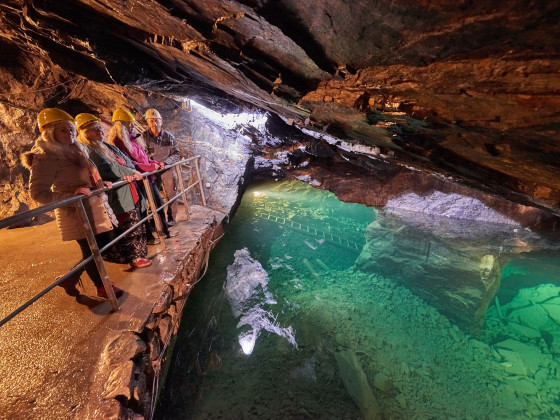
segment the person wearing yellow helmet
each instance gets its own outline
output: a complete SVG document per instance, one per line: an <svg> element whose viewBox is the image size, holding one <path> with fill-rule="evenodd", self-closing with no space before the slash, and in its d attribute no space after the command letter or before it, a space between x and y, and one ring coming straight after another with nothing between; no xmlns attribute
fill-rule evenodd
<svg viewBox="0 0 560 420"><path fill-rule="evenodd" d="M136 120L132 113L125 109L120 108L120 109L115 110L112 117L112 121L115 122L119 121L133 123L131 122L137 121Z"/></svg>
<svg viewBox="0 0 560 420"><path fill-rule="evenodd" d="M149 158L146 152L146 146L142 137L134 128L133 123L135 120L131 113L122 109L118 109L113 114L114 125L111 128L108 138L108 142L115 146L130 158L136 169L142 172L150 172L155 170L165 168L165 163ZM150 187L156 207L161 207L164 203L153 175L148 177ZM159 210L158 214L162 223L164 237L170 238L178 235L178 232L169 230L163 210ZM145 223L148 239L150 245L159 243L159 239L155 238L151 229L149 223ZM141 192L146 199L147 197L146 191L141 187ZM144 218L146 213L141 214Z"/></svg>
<svg viewBox="0 0 560 420"><path fill-rule="evenodd" d="M113 189L108 194L110 204L117 217L119 224L115 231L115 237L127 231L139 221L142 207L147 208L145 202L138 193L135 180L141 180L142 176L135 168L130 159L114 146L104 142L104 128L98 117L88 113L80 113L75 119L78 130L78 140L87 147L89 157L96 165L102 178L107 181L116 182L124 179L129 180L130 184ZM145 229L143 225L128 234L103 255L104 260L121 264L129 264L135 268L147 267L153 263L147 258L147 239Z"/></svg>
<svg viewBox="0 0 560 420"><path fill-rule="evenodd" d="M86 147L76 140L76 127L73 118L65 111L55 108L45 108L38 115L38 123L41 134L30 151L22 155L22 164L30 170L29 188L32 199L42 205L77 195L84 195L90 198L83 200L98 244L108 243L114 226L118 223L108 203L106 193L92 195L92 190L100 189L106 186L110 188L111 183L102 180L94 163L89 160ZM62 241L76 240L81 250L84 259L90 256L91 252L86 236L86 232L76 206L74 204L55 209L55 215ZM93 260L84 267L96 287L98 296L107 298L100 275ZM75 287L83 270L72 279L63 281L59 284L69 296L78 296L81 292ZM117 298L123 294L122 290L113 286Z"/></svg>
<svg viewBox="0 0 560 420"><path fill-rule="evenodd" d="M146 111L145 118L149 128L144 134L149 154L152 158L163 162L168 165L178 162L181 158L181 153L177 141L173 135L162 128L162 117L158 110L151 108ZM163 187L168 198L175 196L178 190L178 182L175 171L172 168L159 174L156 180L159 188ZM167 212L168 224L174 226L178 205L178 201L176 200L168 206Z"/></svg>

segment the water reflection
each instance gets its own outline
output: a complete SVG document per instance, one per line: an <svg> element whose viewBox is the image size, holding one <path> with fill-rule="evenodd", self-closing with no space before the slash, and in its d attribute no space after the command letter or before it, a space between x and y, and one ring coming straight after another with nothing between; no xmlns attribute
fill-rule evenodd
<svg viewBox="0 0 560 420"><path fill-rule="evenodd" d="M263 329L283 337L297 349L292 326L281 328L276 322L276 317L271 310L265 310L265 306L273 305L277 303L268 289L269 276L260 263L251 257L247 248L235 251L235 259L233 264L227 267L227 278L225 286L227 297L234 315L239 321L236 327L242 330L238 339L241 348L244 354L249 355L253 352L257 339Z"/></svg>

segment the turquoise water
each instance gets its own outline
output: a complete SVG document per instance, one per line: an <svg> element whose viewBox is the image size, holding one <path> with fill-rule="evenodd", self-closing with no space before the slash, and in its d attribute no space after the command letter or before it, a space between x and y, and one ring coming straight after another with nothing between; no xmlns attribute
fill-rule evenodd
<svg viewBox="0 0 560 420"><path fill-rule="evenodd" d="M213 252L208 272L189 298L156 415L160 419L303 419L307 418L330 419L386 418L391 419L485 419L560 418L560 288L559 261L555 256L521 252L506 259L499 274L502 284L489 309L481 331L475 337L464 332L433 306L410 291L402 277L408 265L418 266L417 261L400 259L399 279L379 270L365 270L363 246L380 248L399 259L399 242L392 237L371 237L380 223L375 210L358 204L341 203L334 195L298 181L267 181L249 187L227 234ZM508 235L519 236L511 227L505 227L495 248L502 252L505 244L512 243ZM424 259L434 266L443 253L430 245ZM464 261L478 269L479 255L472 249ZM486 243L480 257L488 254L493 247ZM477 291L463 288L464 296L476 295Z"/></svg>

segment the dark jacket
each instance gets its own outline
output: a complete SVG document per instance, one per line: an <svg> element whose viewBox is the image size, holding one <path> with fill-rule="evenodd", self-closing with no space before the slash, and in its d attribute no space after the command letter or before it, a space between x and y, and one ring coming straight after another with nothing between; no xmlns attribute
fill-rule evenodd
<svg viewBox="0 0 560 420"><path fill-rule="evenodd" d="M175 137L167 131L161 130L159 137L154 137L150 130L148 130L143 134L148 150L148 154L152 159L163 162L167 165L175 163L181 159L181 154Z"/></svg>
<svg viewBox="0 0 560 420"><path fill-rule="evenodd" d="M137 171L128 167L112 161L108 160L101 152L94 148L88 147L89 157L95 164L99 171L100 175L104 181L116 182L121 180L125 176L131 176ZM115 214L121 214L133 210L135 206L131 190L129 185L125 185L108 191L109 203ZM111 150L118 149L106 144Z"/></svg>

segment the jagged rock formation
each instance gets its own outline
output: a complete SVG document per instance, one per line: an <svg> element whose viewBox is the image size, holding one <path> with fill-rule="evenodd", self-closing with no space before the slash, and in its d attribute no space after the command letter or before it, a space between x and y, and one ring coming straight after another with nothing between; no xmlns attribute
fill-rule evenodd
<svg viewBox="0 0 560 420"><path fill-rule="evenodd" d="M114 106L126 106L140 113L154 102L158 93L179 103L187 96L217 110L261 109L281 117L276 127L281 139L292 138L296 127L308 132L296 134L307 143L318 143L310 135L326 136L369 147L346 153L354 156L353 162L362 165L357 173L376 171L367 156L371 156L442 175L521 203L539 206L557 213L560 209L559 132L560 4L530 0L462 2L439 1L410 3L405 1L349 2L317 0L311 2L256 0L235 1L203 0L80 0L64 2L42 2L30 0L6 0L0 6L0 48L4 54L0 69L4 82L0 88L0 141L2 153L1 185L2 217L26 209L29 204L24 193L26 175L17 164L17 158L37 134L33 117L44 106L59 106L73 112L95 111L107 117Z"/></svg>

